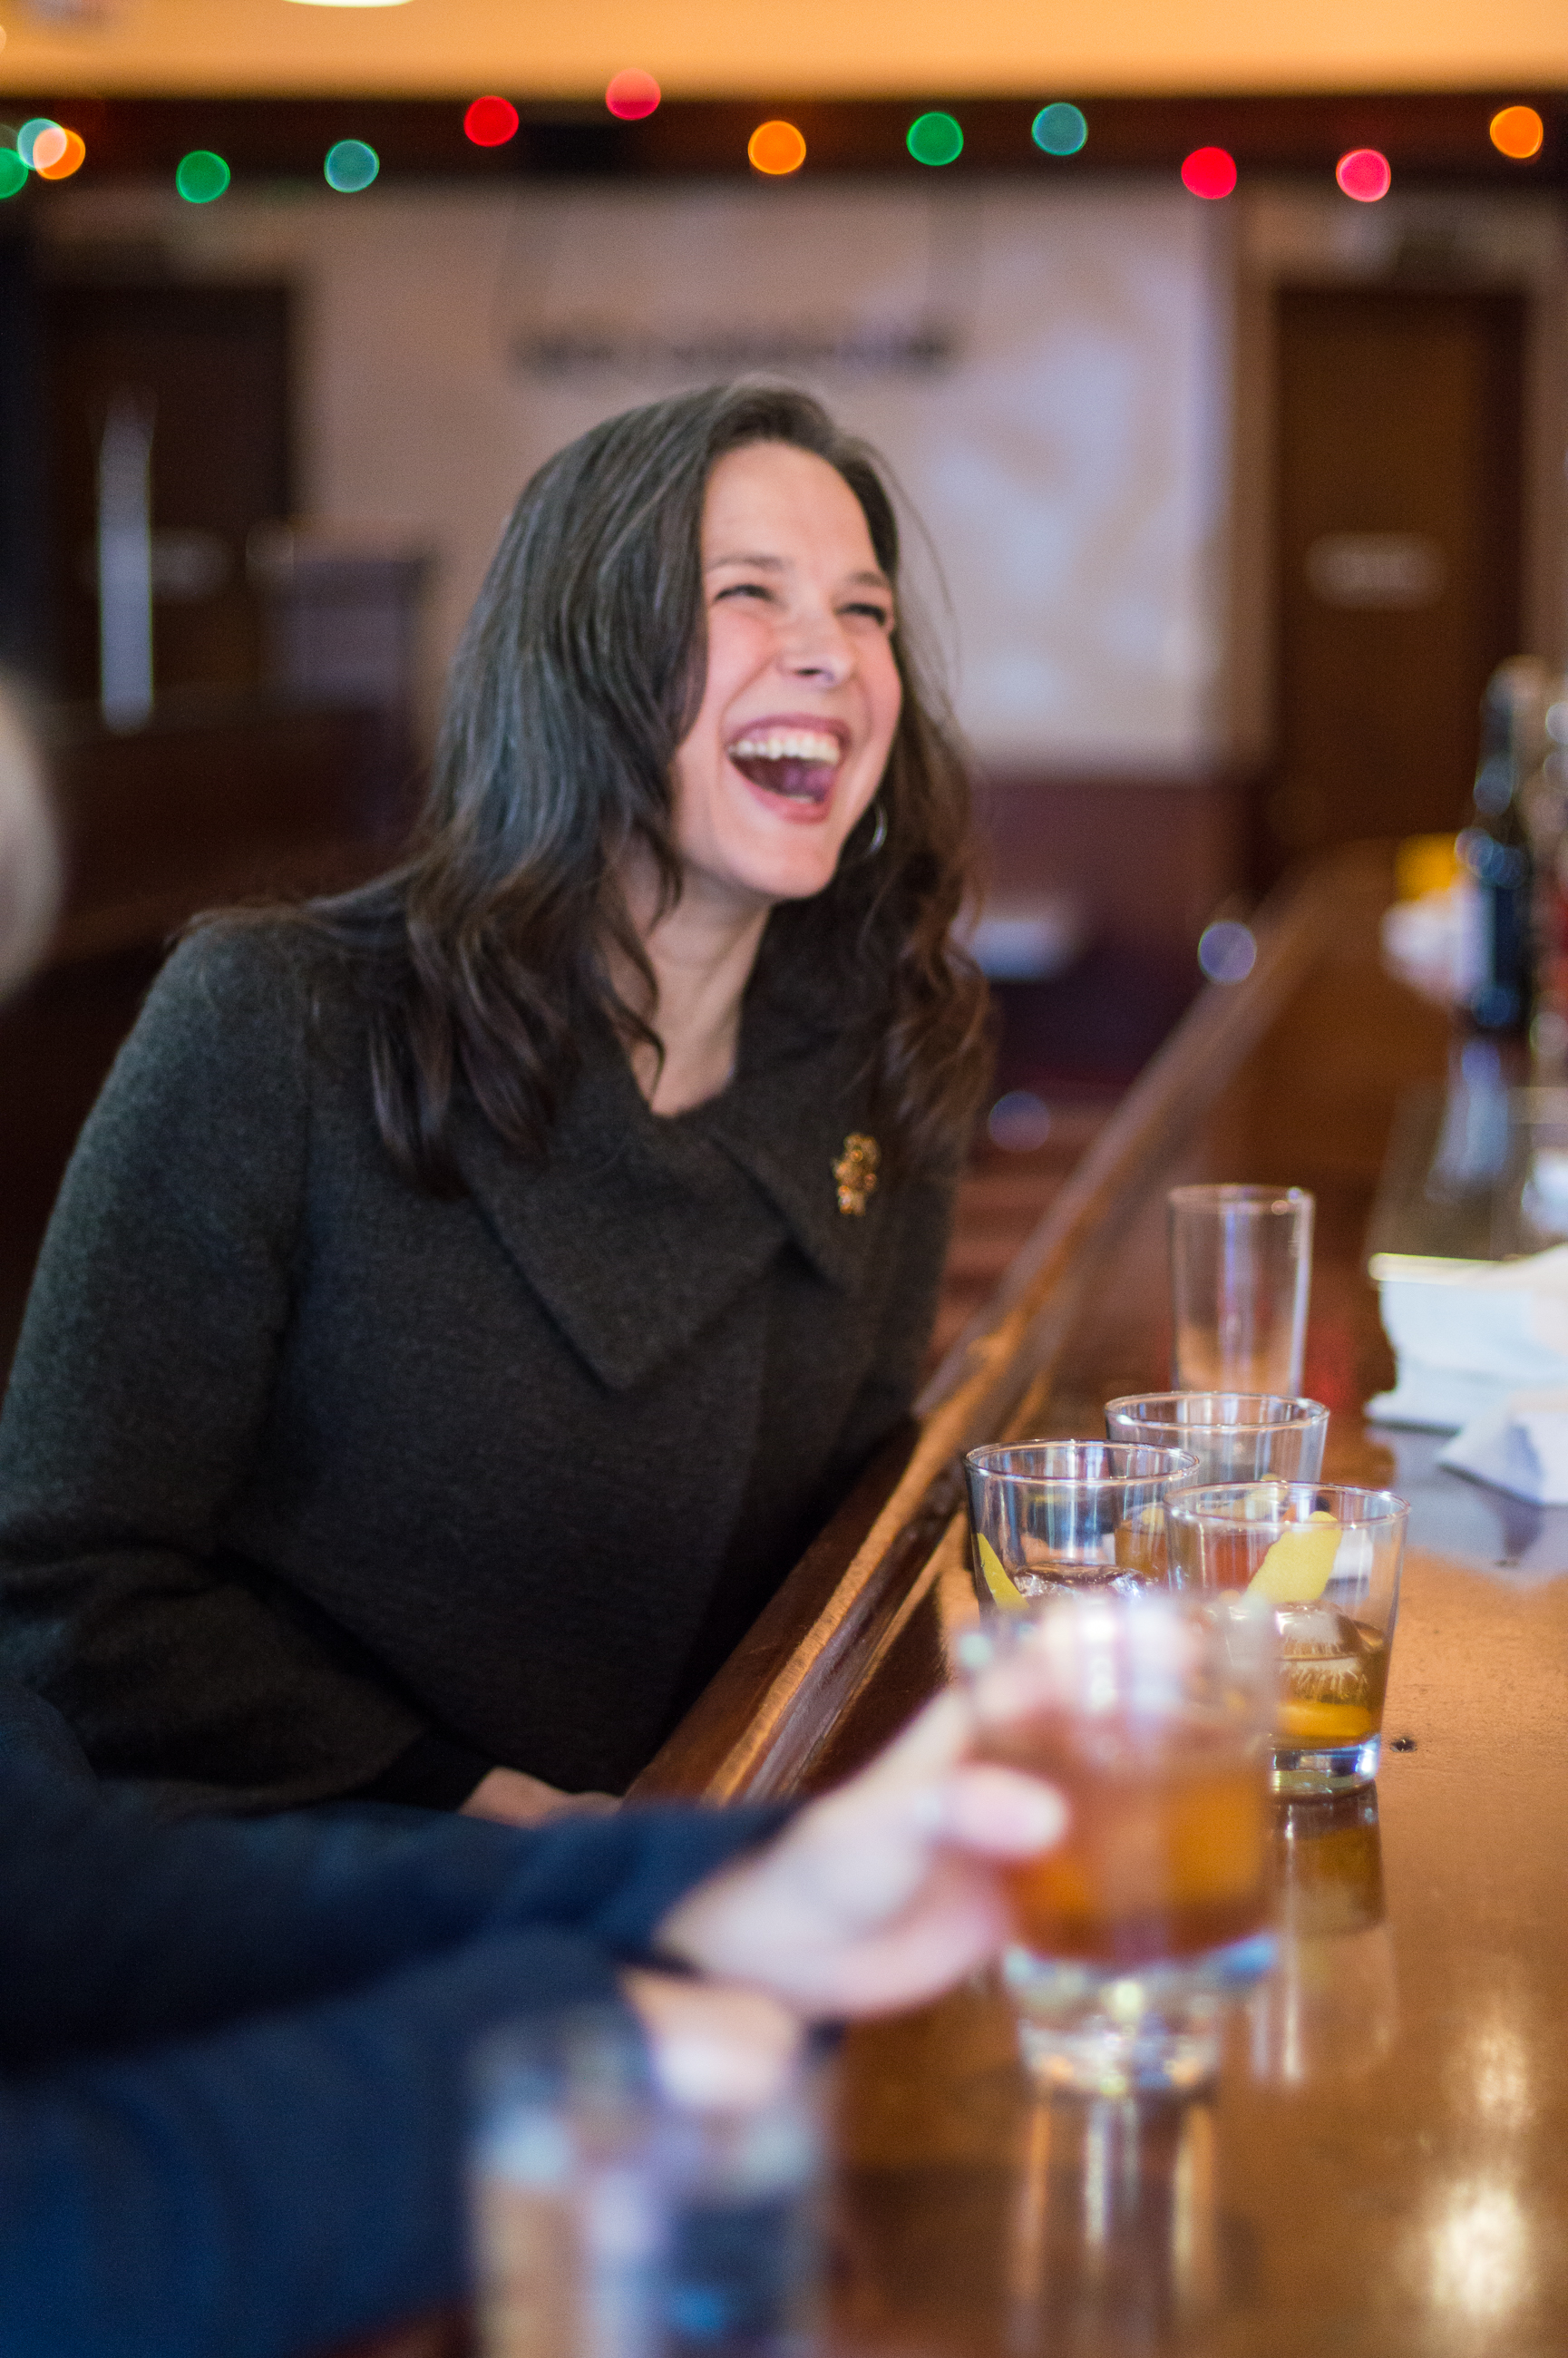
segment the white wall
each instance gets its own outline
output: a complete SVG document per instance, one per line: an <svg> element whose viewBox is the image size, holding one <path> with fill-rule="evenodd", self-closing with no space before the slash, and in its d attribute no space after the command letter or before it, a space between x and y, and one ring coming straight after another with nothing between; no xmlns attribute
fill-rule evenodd
<svg viewBox="0 0 1568 2358"><path fill-rule="evenodd" d="M46 219L54 238L160 234L193 274L287 276L301 293L300 434L309 508L332 518L402 524L435 543L441 563L431 635L432 689L513 497L534 465L600 416L729 373L737 352L810 386L884 452L941 556L960 714L979 752L997 765L1182 771L1222 752L1228 347L1227 261L1217 212L1182 193L1101 182L1085 190L891 192L878 186L557 190L238 196L200 211L156 193L59 191ZM951 364L923 371L896 355L929 330L951 341ZM565 373L539 366L537 350L567 340L579 357Z"/></svg>

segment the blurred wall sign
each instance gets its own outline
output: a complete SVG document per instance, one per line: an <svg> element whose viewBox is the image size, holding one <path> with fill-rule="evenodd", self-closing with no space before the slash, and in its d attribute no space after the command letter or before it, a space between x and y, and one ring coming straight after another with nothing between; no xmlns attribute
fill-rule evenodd
<svg viewBox="0 0 1568 2358"><path fill-rule="evenodd" d="M101 701L105 722L113 728L135 728L151 712L154 698L152 611L153 591L150 473L153 426L151 410L124 390L112 399L98 451L98 570Z"/></svg>
<svg viewBox="0 0 1568 2358"><path fill-rule="evenodd" d="M497 357L513 376L505 471L464 523L470 544L452 555L477 587L500 509L532 467L613 412L754 366L804 386L884 455L922 525L906 537L909 602L936 618L965 736L992 775L1187 773L1219 758L1224 596L1218 524L1227 498L1223 284L1212 214L1181 189L1102 184L1065 198L1032 186L977 181L936 199L925 174L918 184L774 182L748 187L533 185L512 200L504 258L470 276L473 316L491 310ZM425 382L427 354L386 342L386 381ZM343 382L363 378L366 349L342 343ZM407 481L421 481L429 456L410 438ZM451 400L446 378L430 376L428 400L441 415ZM444 287L427 298L455 322L462 315Z"/></svg>
<svg viewBox="0 0 1568 2358"><path fill-rule="evenodd" d="M1323 603L1337 608L1408 611L1436 604L1446 584L1448 569L1443 547L1428 535L1396 533L1326 533L1313 542L1306 554L1306 572L1311 588Z"/></svg>
<svg viewBox="0 0 1568 2358"><path fill-rule="evenodd" d="M666 203L579 203L539 239L517 249L502 297L508 362L516 373L543 381L616 381L669 384L709 382L760 371L798 377L918 379L952 368L963 356L973 307L978 217L962 208L895 200L862 208L860 238L848 238L832 196L802 204L771 190L690 194L677 217Z"/></svg>

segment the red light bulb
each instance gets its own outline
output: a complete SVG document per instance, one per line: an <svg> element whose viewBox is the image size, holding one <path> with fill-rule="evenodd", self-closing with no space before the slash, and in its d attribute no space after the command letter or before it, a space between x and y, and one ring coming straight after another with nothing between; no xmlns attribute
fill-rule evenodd
<svg viewBox="0 0 1568 2358"><path fill-rule="evenodd" d="M1339 188L1346 195L1359 202L1378 201L1387 194L1391 184L1391 168L1386 157L1375 148L1357 148L1346 153L1336 165L1336 177Z"/></svg>
<svg viewBox="0 0 1568 2358"><path fill-rule="evenodd" d="M1190 153L1180 168L1183 185L1194 195L1210 201L1228 197L1237 185L1238 174L1234 160L1227 151L1217 146L1205 146Z"/></svg>
<svg viewBox="0 0 1568 2358"><path fill-rule="evenodd" d="M662 94L659 85L653 76L639 70L628 69L614 74L606 89L605 103L610 112L622 120L640 120L651 114L659 105Z"/></svg>

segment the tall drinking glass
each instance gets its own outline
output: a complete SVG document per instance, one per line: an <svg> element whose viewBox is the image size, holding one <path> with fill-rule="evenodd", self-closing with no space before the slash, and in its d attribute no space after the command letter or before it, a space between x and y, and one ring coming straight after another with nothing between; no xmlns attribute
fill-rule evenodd
<svg viewBox="0 0 1568 2358"><path fill-rule="evenodd" d="M1301 1188L1203 1184L1173 1189L1167 1197L1173 1331L1173 1381L1181 1390L1252 1391L1293 1397L1301 1389L1311 1272L1314 1197Z"/></svg>
<svg viewBox="0 0 1568 2358"><path fill-rule="evenodd" d="M1140 2089L1193 2090L1217 2071L1224 2006L1270 1963L1269 1730L1275 1682L1272 1617L1241 1598L1201 1599L1152 1588L1137 1595L1062 1595L1023 1616L998 1617L965 1637L960 1659L971 1680L977 1755L1048 1779L1065 1794L1070 1815L1064 1843L1043 1857L1004 1871L1016 1931L1003 1963L1027 2068L1043 2085L1119 2097Z"/></svg>
<svg viewBox="0 0 1568 2358"><path fill-rule="evenodd" d="M1197 1462L1190 1452L1094 1442L1059 1441L981 1448L967 1454L965 1466L975 1552L973 1575L982 1609L1022 1610L1030 1599L1064 1589L1105 1588L1126 1590L1165 1578L1168 1568L1162 1504L1173 1485L1193 1478Z"/></svg>
<svg viewBox="0 0 1568 2358"><path fill-rule="evenodd" d="M1280 1686L1273 1724L1274 1790L1299 1796L1348 1790L1375 1778L1409 1507L1392 1493L1349 1487L1268 1481L1189 1488L1169 1499L1167 1520L1173 1584L1184 1592L1244 1592L1271 1608L1279 1637Z"/></svg>
<svg viewBox="0 0 1568 2358"><path fill-rule="evenodd" d="M1213 1391L1177 1391L1117 1398L1105 1405L1107 1435L1114 1443L1184 1450L1196 1458L1195 1481L1206 1485L1254 1479L1271 1475L1287 1481L1315 1480L1321 1472L1330 1411L1316 1401L1260 1393Z"/></svg>

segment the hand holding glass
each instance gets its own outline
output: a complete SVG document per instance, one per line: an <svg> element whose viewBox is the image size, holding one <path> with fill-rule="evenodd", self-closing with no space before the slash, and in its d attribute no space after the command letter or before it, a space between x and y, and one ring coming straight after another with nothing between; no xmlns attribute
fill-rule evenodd
<svg viewBox="0 0 1568 2358"><path fill-rule="evenodd" d="M1069 1829L1056 1850L1003 1871L1016 1925L1004 1966L1027 2065L1043 2083L1106 2094L1199 2086L1217 2070L1223 2005L1268 1964L1268 1736L1275 1682L1272 1618L1239 1597L1205 1601L1149 1588L1138 1595L1059 1595L1030 1613L999 1617L965 1637L961 1659L971 1675L977 1756L1044 1778L1067 1796Z"/></svg>

